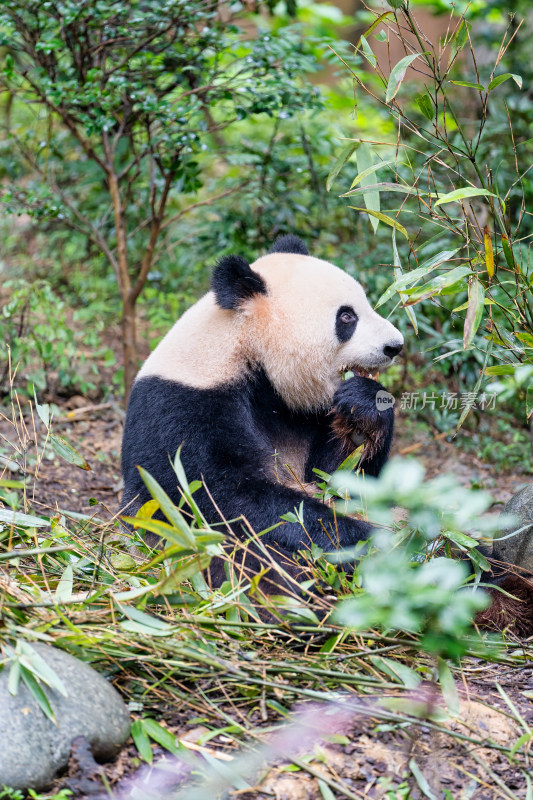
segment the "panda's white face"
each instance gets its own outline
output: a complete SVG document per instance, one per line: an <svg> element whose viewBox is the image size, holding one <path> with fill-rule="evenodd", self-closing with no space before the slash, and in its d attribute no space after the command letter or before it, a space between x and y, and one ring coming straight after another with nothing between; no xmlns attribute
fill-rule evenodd
<svg viewBox="0 0 533 800"><path fill-rule="evenodd" d="M388 367L403 346L403 337L395 327L372 309L360 284L333 264L308 256L276 253L261 258L250 267L263 278L268 292L254 296L243 304L242 311L246 317L246 338L250 347L249 357L263 367L275 388L292 408L313 409L329 406L346 370L365 374Z"/></svg>
<svg viewBox="0 0 533 800"><path fill-rule="evenodd" d="M291 408L305 410L329 408L345 371L372 372L388 367L403 345L403 337L393 325L373 311L360 284L340 269L327 262L305 255L274 253L261 258L250 266L243 261L235 273L231 257L228 273L223 275L222 294L211 291L187 311L159 344L144 364L138 377L156 376L201 389L222 387L245 376L250 368L262 367L276 390ZM252 289L245 289L245 296L234 300L232 290L244 273L244 281L252 281Z"/></svg>

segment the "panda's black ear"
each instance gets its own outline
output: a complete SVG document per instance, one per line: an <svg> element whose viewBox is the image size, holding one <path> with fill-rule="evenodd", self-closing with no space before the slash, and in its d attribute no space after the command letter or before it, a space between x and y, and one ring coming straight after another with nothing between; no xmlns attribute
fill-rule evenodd
<svg viewBox="0 0 533 800"><path fill-rule="evenodd" d="M245 300L250 298L256 294L267 294L266 285L259 274L252 271L247 261L242 256L229 255L220 259L212 274L211 283L211 289L215 294L218 305L223 309L234 310Z"/></svg>
<svg viewBox="0 0 533 800"><path fill-rule="evenodd" d="M298 236L291 234L286 234L288 235L278 236L269 252L272 253L283 253L292 254L309 255L308 249L302 240Z"/></svg>

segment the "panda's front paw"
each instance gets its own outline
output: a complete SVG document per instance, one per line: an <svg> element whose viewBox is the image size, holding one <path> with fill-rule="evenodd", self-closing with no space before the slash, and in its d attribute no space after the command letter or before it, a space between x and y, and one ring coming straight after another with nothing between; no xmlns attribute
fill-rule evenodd
<svg viewBox="0 0 533 800"><path fill-rule="evenodd" d="M373 380L360 376L356 376L343 382L334 395L332 429L334 434L343 444L344 451L348 453L356 446L364 443L365 447L359 466L369 474L377 477L388 457L394 429L394 400L381 384Z"/></svg>
<svg viewBox="0 0 533 800"><path fill-rule="evenodd" d="M385 426L389 426L394 414L393 409L393 398L379 382L360 376L355 376L343 382L335 394L333 404L334 413L341 416L363 434L368 431L372 432L380 429Z"/></svg>

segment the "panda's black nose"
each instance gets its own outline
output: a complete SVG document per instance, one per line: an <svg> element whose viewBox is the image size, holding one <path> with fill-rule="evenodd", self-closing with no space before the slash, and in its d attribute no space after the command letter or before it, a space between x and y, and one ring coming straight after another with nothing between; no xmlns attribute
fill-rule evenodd
<svg viewBox="0 0 533 800"><path fill-rule="evenodd" d="M398 345L388 345L384 346L383 351L386 356L392 359L396 356L401 352L403 348L403 343Z"/></svg>

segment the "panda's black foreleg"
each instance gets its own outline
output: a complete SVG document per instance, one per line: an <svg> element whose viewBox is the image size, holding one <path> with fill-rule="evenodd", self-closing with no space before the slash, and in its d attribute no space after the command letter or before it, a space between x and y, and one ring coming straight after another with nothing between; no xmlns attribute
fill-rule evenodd
<svg viewBox="0 0 533 800"><path fill-rule="evenodd" d="M334 417L332 423L332 427L336 435L348 451L355 448L354 437L361 437L366 445L359 466L368 475L377 477L388 459L394 431L394 413L391 396L381 384L371 379L360 376L355 376L343 382L335 394L333 404Z"/></svg>
<svg viewBox="0 0 533 800"><path fill-rule="evenodd" d="M278 524L282 516L291 513L297 515L301 521L286 521L261 536L261 540L267 545L281 548L292 553L302 549L309 549L313 543L328 552L350 548L360 541L366 541L371 536L372 526L364 521L335 515L328 507L321 502L297 490L264 479L247 477L232 485L225 484L222 491L218 493L217 505L227 519L234 518L236 508L245 517L254 531L258 533ZM228 501L228 509L225 508L224 496ZM212 486L213 497L217 495Z"/></svg>

